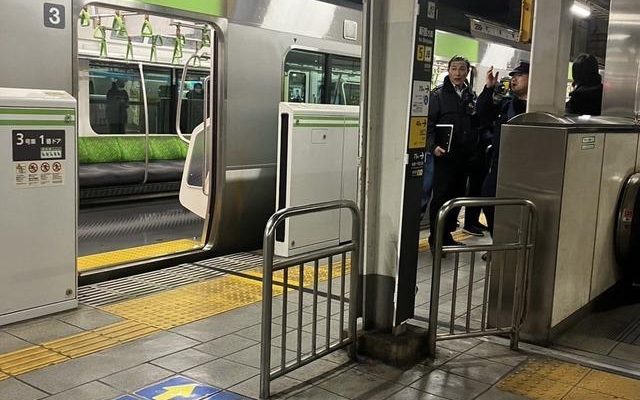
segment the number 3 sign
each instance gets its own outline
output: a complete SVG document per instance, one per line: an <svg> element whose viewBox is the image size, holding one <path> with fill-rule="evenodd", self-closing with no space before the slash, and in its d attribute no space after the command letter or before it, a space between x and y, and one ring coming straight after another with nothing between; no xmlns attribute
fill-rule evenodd
<svg viewBox="0 0 640 400"><path fill-rule="evenodd" d="M64 29L65 27L65 6L60 4L50 3L44 3L44 26L49 28Z"/></svg>

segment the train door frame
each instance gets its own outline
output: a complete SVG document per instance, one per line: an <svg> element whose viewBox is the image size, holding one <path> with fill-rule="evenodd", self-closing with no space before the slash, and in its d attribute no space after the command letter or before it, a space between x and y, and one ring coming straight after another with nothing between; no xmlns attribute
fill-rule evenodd
<svg viewBox="0 0 640 400"><path fill-rule="evenodd" d="M206 255L212 252L219 240L223 193L225 182L225 160L226 104L226 80L227 62L225 40L228 30L228 22L226 18L167 7L149 4L138 0L72 0L73 11L72 18L72 84L74 97L79 98L79 35L77 22L84 7L99 6L124 10L143 12L167 18L184 19L209 25L215 34L211 44L212 59L210 72L211 80L211 89L209 93L209 112L212 120L209 143L207 150L207 167L212 173L213 179L209 179L208 198L208 212L203 225L202 244L201 249L188 252L175 254L119 265L108 270L148 265L178 259L195 254ZM77 208L80 202L76 201Z"/></svg>

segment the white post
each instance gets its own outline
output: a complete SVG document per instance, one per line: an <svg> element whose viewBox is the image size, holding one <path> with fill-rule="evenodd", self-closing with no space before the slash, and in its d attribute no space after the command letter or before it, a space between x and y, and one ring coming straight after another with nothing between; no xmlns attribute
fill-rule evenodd
<svg viewBox="0 0 640 400"><path fill-rule="evenodd" d="M413 62L417 0L367 0L365 5L368 28L365 49L368 61L367 92L364 114L366 130L366 173L364 263L366 267L364 278L365 329L387 330L393 327L396 284L399 262L406 161Z"/></svg>

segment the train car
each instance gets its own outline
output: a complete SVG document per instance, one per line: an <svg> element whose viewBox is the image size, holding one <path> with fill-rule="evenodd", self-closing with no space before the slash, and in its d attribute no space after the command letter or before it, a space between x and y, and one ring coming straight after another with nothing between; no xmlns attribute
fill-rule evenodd
<svg viewBox="0 0 640 400"><path fill-rule="evenodd" d="M10 0L2 5L9 22L1 28L20 40L0 42L2 53L16 55L0 65L0 86L66 90L78 100L78 265L81 274L144 264L152 260L165 260L180 254L203 252L220 254L259 247L264 224L275 208L278 107L280 101L334 104L358 104L359 96L362 6L307 0L206 1L152 0L62 0L51 3Z"/></svg>

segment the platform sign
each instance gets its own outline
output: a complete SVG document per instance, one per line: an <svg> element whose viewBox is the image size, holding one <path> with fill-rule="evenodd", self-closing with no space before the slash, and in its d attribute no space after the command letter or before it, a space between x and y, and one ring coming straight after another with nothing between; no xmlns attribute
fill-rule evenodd
<svg viewBox="0 0 640 400"><path fill-rule="evenodd" d="M426 160L428 114L435 43L435 29L437 14L437 1L431 0L419 0L419 12L416 19L412 77L410 119L407 146L407 162L405 174L405 182L402 227L398 276L396 326L414 316L415 300L415 288L417 277L418 247L419 239L419 218L421 207L421 198L423 187L423 171Z"/></svg>
<svg viewBox="0 0 640 400"><path fill-rule="evenodd" d="M197 400L206 399L221 391L221 389L200 383L191 379L180 376L177 376L136 391L134 394L140 398L146 400Z"/></svg>

